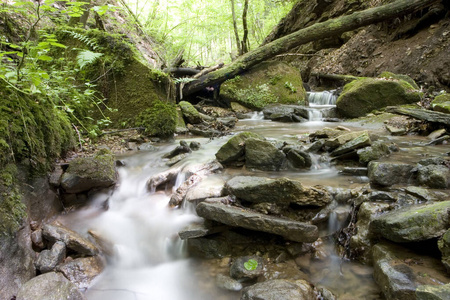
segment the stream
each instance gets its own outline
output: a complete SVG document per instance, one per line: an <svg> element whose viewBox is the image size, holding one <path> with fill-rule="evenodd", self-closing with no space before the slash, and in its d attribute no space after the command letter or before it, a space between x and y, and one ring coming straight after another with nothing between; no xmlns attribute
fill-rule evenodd
<svg viewBox="0 0 450 300"><path fill-rule="evenodd" d="M175 186L170 190L154 192L148 192L146 184L149 178L168 169L162 156L174 148L182 138L188 142L194 140L201 143L201 148L176 165L183 169L192 164L197 164L213 160L216 152L231 136L213 139L179 136L177 141L159 145L156 151L141 151L117 158L124 162L124 166L119 168L119 183L115 190L101 193L92 198L89 207L60 217L60 221L75 230L93 230L111 243L112 253L105 270L86 293L87 298L91 300L133 300L156 299L186 300L191 299L239 299L239 292L229 292L216 287L215 280L216 274L224 274L229 271L227 258L208 260L188 258L185 241L179 239L177 233L186 226L199 220L191 204L185 204L179 209L171 209L167 206L171 194L184 180L184 173L180 172ZM324 246L327 256L315 261L307 256L298 258L290 263L300 267L306 263L310 271L306 279L318 286L323 286L331 291L340 299L383 299L380 291L373 280L371 267L341 259L331 243ZM275 172L253 171L242 169L226 169L220 174L208 177L208 184L222 186L223 182L237 175L251 175L273 177L287 177L301 181L305 185L322 185L337 188L353 188L367 184L368 178L342 175L326 161L320 160L318 156L310 171L287 171ZM239 121L233 132L251 131L258 133L269 139L289 141L297 141L326 126L333 127L344 125L350 128L362 128L358 124L328 123L320 120L320 115L314 115L311 121L303 123L281 123L265 120L256 112L251 118ZM339 219L339 214L333 213L329 220L328 228L322 229L321 236L326 238L344 226L345 221ZM282 268L278 270L275 263L271 268L272 275L281 278L290 278L290 269ZM407 147L412 147L411 138L396 138L396 142ZM104 211L104 202L108 201L109 209ZM350 209L345 207L339 207L335 210ZM324 103L328 108L331 103Z"/></svg>

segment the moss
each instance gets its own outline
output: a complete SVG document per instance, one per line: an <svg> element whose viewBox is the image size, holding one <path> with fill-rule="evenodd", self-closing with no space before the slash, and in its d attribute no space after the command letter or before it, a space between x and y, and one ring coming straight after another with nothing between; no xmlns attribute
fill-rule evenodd
<svg viewBox="0 0 450 300"><path fill-rule="evenodd" d="M17 231L23 222L26 216L26 206L22 202L22 197L19 191L18 185L16 181L17 171L15 164L8 164L2 168L0 175L0 235L12 235L16 231Z"/></svg>
<svg viewBox="0 0 450 300"><path fill-rule="evenodd" d="M145 128L145 131L151 135L157 136L164 137L172 136L175 132L178 120L178 114L175 106L171 104L158 101L153 104L151 108L147 109L138 116L136 123L137 126L141 126Z"/></svg>
<svg viewBox="0 0 450 300"><path fill-rule="evenodd" d="M371 78L366 78L353 81L344 86L343 92L342 92L337 101L337 109L340 114L345 117L360 117L376 109L378 109L392 105L398 105L418 102L421 98L421 94L408 83L402 80L390 80Z"/></svg>
<svg viewBox="0 0 450 300"><path fill-rule="evenodd" d="M67 170L67 173L74 174L81 174L83 178L94 179L103 179L101 180L113 179L116 177L115 162L114 156L109 149L101 149L92 157L83 157L75 159L71 161Z"/></svg>
<svg viewBox="0 0 450 300"><path fill-rule="evenodd" d="M402 80L410 84L412 88L416 89L420 89L419 87L413 79L407 75L400 74L396 74L391 72L386 71L377 76L380 78L393 79L398 80Z"/></svg>
<svg viewBox="0 0 450 300"><path fill-rule="evenodd" d="M273 103L292 104L305 104L306 98L306 93L303 87L303 83L299 72L295 69L284 63L278 62L263 62L247 72L242 73L240 77L228 80L221 85L221 98L230 103L236 102L250 109L260 110L269 104Z"/></svg>
<svg viewBox="0 0 450 300"><path fill-rule="evenodd" d="M450 113L450 95L448 94L441 94L443 95L436 96L434 100L431 103L433 110L445 113Z"/></svg>
<svg viewBox="0 0 450 300"><path fill-rule="evenodd" d="M200 114L197 110L191 103L184 101L180 101L179 104L179 108L180 106L183 115L187 122L193 124L197 124L203 122L202 118Z"/></svg>

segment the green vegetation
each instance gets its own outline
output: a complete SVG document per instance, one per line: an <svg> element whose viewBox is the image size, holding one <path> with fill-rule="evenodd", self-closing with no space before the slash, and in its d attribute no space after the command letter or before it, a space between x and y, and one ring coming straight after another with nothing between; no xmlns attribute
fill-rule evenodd
<svg viewBox="0 0 450 300"><path fill-rule="evenodd" d="M137 118L136 125L144 127L146 132L151 135L163 137L168 137L173 135L175 131L177 123L178 115L175 106L171 104L160 101L156 101L151 108L149 108L142 112Z"/></svg>
<svg viewBox="0 0 450 300"><path fill-rule="evenodd" d="M249 271L251 271L256 270L258 266L258 262L257 261L253 259L249 259L248 261L244 263L244 268Z"/></svg>

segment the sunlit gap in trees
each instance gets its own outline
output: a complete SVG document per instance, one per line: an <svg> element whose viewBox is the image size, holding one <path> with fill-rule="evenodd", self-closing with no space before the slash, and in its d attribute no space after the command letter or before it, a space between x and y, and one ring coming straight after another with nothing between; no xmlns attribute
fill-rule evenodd
<svg viewBox="0 0 450 300"><path fill-rule="evenodd" d="M238 52L234 30L231 6L231 0L216 0L212 1L198 0L124 0L139 20L148 34L154 38L163 46L159 49L169 62L184 49L183 57L188 65L192 66L198 64L206 66L222 62L227 63L237 56ZM289 11L295 1L291 0L249 0L247 16L248 30L248 38L250 49L257 48L273 28ZM245 0L234 0L237 28L242 40L243 32L243 24L242 19Z"/></svg>

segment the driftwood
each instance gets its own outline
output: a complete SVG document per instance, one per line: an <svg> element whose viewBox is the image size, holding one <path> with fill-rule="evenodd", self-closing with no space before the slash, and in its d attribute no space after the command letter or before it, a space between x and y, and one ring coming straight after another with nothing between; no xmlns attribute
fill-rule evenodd
<svg viewBox="0 0 450 300"><path fill-rule="evenodd" d="M312 25L264 45L257 48L241 56L234 62L218 70L202 76L196 80L185 85L183 89L183 94L188 95L201 90L209 86L217 85L242 73L261 62L288 51L293 48L312 41L342 34L342 33L375 23L387 20L423 9L435 3L440 2L440 0L398 0L393 3L357 12L334 19Z"/></svg>
<svg viewBox="0 0 450 300"><path fill-rule="evenodd" d="M443 124L449 126L450 126L450 114L439 112L422 109L407 108L397 107L389 107L385 110L388 112L398 114L409 116L414 118L430 122Z"/></svg>

